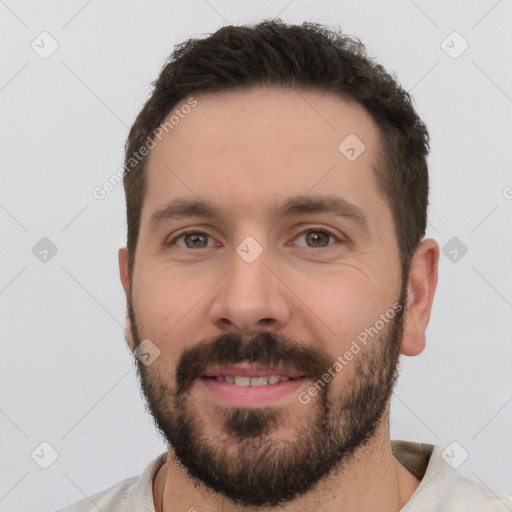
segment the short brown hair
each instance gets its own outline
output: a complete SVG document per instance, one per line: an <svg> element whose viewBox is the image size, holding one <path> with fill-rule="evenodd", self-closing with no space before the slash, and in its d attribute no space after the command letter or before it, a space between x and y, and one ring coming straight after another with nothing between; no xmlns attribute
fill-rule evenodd
<svg viewBox="0 0 512 512"><path fill-rule="evenodd" d="M429 185L427 159L429 148L428 130L414 110L410 95L401 87L396 78L367 56L366 49L359 39L315 23L306 22L301 25L289 25L276 18L251 25L225 26L205 38L191 39L177 45L155 81L151 95L138 115L130 131L125 147L125 161L124 180L127 214L127 244L129 259L129 272L132 276L145 190L145 163L147 158L133 158L148 140L153 140L154 133L174 106L194 93L244 90L260 86L270 85L332 93L355 100L366 108L380 129L382 145L382 169L375 170L378 184L388 199L393 216L400 254L403 279L407 278L412 257L426 230Z"/></svg>

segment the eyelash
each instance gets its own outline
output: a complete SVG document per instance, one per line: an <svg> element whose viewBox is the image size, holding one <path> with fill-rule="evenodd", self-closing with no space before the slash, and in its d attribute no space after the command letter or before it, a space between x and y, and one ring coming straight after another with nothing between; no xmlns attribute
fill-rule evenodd
<svg viewBox="0 0 512 512"><path fill-rule="evenodd" d="M188 235L192 234L196 234L205 235L213 239L213 237L207 233L200 231L196 229L189 229L180 233L171 240L163 244L167 247L174 245L176 241L181 239ZM309 228L299 233L294 239L298 238L298 237L311 232L318 233L322 233L330 236L339 242L344 241L340 237L329 231L322 228L309 227ZM314 249L327 249L332 247L336 244L330 244L323 247L314 248L316 247L300 246L305 248ZM190 250L194 250L205 249L209 247L201 247L197 249L190 249L192 248L177 246L181 249Z"/></svg>

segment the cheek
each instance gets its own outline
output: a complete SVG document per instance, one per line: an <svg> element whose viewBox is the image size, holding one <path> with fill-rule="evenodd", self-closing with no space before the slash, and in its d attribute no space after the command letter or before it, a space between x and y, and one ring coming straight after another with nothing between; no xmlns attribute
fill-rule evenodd
<svg viewBox="0 0 512 512"><path fill-rule="evenodd" d="M140 313L154 325L164 323L172 325L194 308L212 287L215 279L206 278L204 273L194 278L191 274L178 268L158 267L152 267L148 266L138 269L138 276L145 276L134 284Z"/></svg>
<svg viewBox="0 0 512 512"><path fill-rule="evenodd" d="M318 273L314 276L296 276L290 286L303 302L301 310L317 323L323 323L332 339L333 348L341 348L345 345L349 345L352 339L368 326L373 324L386 309L385 300L382 296L383 290L379 289L374 282L366 277L360 270L347 266L336 271L322 274Z"/></svg>
<svg viewBox="0 0 512 512"><path fill-rule="evenodd" d="M154 341L159 347L166 361L176 360L191 341L186 339L194 334L191 325L198 327L197 315L202 313L202 301L215 284L213 279L211 284L204 279L192 279L177 272L166 271L152 274L146 273L143 282L134 283L135 295L135 308L140 336Z"/></svg>

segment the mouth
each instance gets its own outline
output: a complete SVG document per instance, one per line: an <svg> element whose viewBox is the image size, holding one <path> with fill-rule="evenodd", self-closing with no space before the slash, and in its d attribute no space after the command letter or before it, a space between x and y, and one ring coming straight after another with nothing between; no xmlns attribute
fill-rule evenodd
<svg viewBox="0 0 512 512"><path fill-rule="evenodd" d="M218 367L208 369L200 380L208 391L214 398L230 405L246 406L267 404L275 402L297 390L306 380L306 376L296 371L279 368L271 368L245 365L247 366Z"/></svg>
<svg viewBox="0 0 512 512"><path fill-rule="evenodd" d="M281 382L285 382L299 378L304 377L301 373L291 370L287 370L275 367L273 368L258 366L246 366L220 367L210 368L205 372L204 377L214 379L218 382L226 382L240 386L253 386L272 385Z"/></svg>

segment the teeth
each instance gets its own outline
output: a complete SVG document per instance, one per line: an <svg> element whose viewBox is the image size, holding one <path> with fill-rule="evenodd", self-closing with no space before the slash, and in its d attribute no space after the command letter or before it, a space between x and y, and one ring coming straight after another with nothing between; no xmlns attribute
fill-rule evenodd
<svg viewBox="0 0 512 512"><path fill-rule="evenodd" d="M260 386L268 384L268 378L264 376L262 377L251 377L250 380L250 385L253 386Z"/></svg>
<svg viewBox="0 0 512 512"><path fill-rule="evenodd" d="M225 382L237 385L246 387L251 386L261 386L269 384L275 384L279 382L285 382L291 379L287 376L283 376L275 375L258 377L242 376L225 376L219 375L215 376L215 380L219 382Z"/></svg>
<svg viewBox="0 0 512 512"><path fill-rule="evenodd" d="M249 386L250 384L250 377L246 376L235 376L235 385L240 386Z"/></svg>

